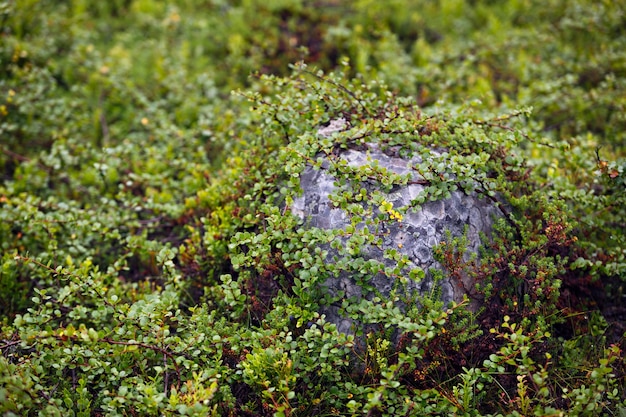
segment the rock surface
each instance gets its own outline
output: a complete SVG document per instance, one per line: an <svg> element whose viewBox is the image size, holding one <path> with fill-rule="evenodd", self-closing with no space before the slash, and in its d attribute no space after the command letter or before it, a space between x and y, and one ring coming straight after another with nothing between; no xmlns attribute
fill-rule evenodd
<svg viewBox="0 0 626 417"><path fill-rule="evenodd" d="M407 256L413 264L408 267L418 266L426 272L426 277L418 281L408 280L407 288L412 292L427 294L433 290L434 281L430 269L443 269L433 257L433 247L445 240L447 230L454 236L462 236L467 226L468 252L477 252L480 245L480 233L490 231L494 217L498 215L498 210L485 198L480 199L477 195L467 195L462 191L454 191L448 199L424 203L415 211L408 209L401 222L389 222L385 227L382 247L371 245L361 249L361 257L374 258L390 266L394 262L383 258L383 249L394 248ZM334 207L329 196L337 191L336 180L324 167L316 169L309 165L299 177L303 194L295 200L291 208L292 212L304 220L308 226L326 229L345 228L350 225L350 218L342 209ZM397 174L411 174L413 179L418 179L416 173L410 169L409 163L414 165L421 162L418 156L408 160L384 153L375 146L370 146L368 150L345 150L339 156L352 166L361 166L375 163ZM423 191L425 186L413 183L404 187L397 187L385 195L388 202L392 202L394 209L407 206ZM327 280L326 285L330 292L344 291L347 296L367 296L351 276L343 274ZM459 301L464 297L462 287L449 278L437 282L443 302ZM324 310L328 320L336 324L341 332L350 332L354 322L339 315L338 308L332 306ZM370 282L381 294L388 295L394 284L393 279L380 274ZM325 136L342 129L345 124L336 123L319 131L320 136ZM465 288L470 288L472 283L465 281Z"/></svg>

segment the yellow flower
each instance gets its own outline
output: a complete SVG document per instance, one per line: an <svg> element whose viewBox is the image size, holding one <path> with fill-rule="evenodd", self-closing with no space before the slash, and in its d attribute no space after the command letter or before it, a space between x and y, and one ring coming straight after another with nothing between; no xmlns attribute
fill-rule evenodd
<svg viewBox="0 0 626 417"><path fill-rule="evenodd" d="M401 213L400 213L396 210L393 209L393 203L385 200L384 199L379 207L380 212L386 212L390 217L390 219L395 220L402 221L403 217Z"/></svg>

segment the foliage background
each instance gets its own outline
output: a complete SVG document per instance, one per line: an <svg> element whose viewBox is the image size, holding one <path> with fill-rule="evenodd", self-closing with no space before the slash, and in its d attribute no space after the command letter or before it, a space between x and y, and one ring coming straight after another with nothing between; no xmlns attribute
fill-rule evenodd
<svg viewBox="0 0 626 417"><path fill-rule="evenodd" d="M0 242L2 249L0 276L0 409L4 415L441 415L623 415L626 411L624 345L624 278L626 274L626 172L626 7L623 2L575 0L474 2L469 0L417 1L190 0L165 2L149 0L83 1L10 0L0 2ZM305 155L319 145L301 139L344 108L378 134L390 125L380 115L392 111L398 124L413 125L413 136L466 156L458 167L482 152L494 156L483 171L495 173L493 184L513 209L485 251L486 262L462 266L477 278L485 307L477 312L420 299L420 308L402 312L385 300L354 308L382 329L361 338L343 335L316 313L315 289L324 275L322 256L308 250L327 236L301 230L292 217L281 215L279 202L293 195L281 185L303 165L289 150ZM450 273L464 245L457 239L437 252ZM408 342L396 344L386 329L403 325ZM303 59L309 67L289 66ZM405 146L403 135L391 136ZM268 232L266 219L276 226Z"/></svg>

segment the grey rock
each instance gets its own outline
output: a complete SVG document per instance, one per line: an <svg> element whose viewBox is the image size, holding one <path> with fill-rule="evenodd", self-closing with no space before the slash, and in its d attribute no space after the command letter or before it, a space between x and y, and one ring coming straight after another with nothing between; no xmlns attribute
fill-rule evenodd
<svg viewBox="0 0 626 417"><path fill-rule="evenodd" d="M468 226L468 252L477 252L481 243L479 236L481 232L489 233L494 219L498 214L497 208L486 199L473 194L468 195L461 191L454 191L448 199L426 202L415 210L408 209L401 222L387 222L385 227L382 247L370 245L361 249L361 257L378 260L390 266L394 262L383 258L383 250L391 247L408 256L413 267L421 267L427 275L419 281L408 280L407 287L412 293L424 295L431 292L435 284L430 269L443 269L433 257L433 247L445 240L447 230L454 236L461 236ZM308 227L327 229L343 229L350 225L350 218L342 209L334 207L329 197L338 190L336 179L324 168L328 166L327 160L320 169L308 165L300 176L300 184L303 191L302 195L295 199L290 211L302 219ZM381 151L375 144L369 143L366 149L351 149L342 151L339 156L351 166L362 166L377 161L378 165L398 174L410 174L413 182L421 178L409 167L421 163L420 158L416 156L409 160ZM343 290L346 297L371 297L372 293L365 293L350 274L343 273L327 280L324 286L333 294ZM392 202L394 209L407 206L424 190L424 185L413 183L404 187L394 187L391 192L385 194L387 201ZM464 293L462 286L448 278L438 282L441 298L445 303L462 300ZM354 328L354 321L340 315L337 307L329 306L324 309L328 320L336 324L339 330L348 333ZM388 295L394 285L394 280L381 274L370 281L379 294ZM348 127L346 120L339 120L318 131L319 136L329 136ZM370 184L365 186L370 193L375 185ZM465 282L465 288L472 288L472 282ZM329 260L336 254L331 250Z"/></svg>

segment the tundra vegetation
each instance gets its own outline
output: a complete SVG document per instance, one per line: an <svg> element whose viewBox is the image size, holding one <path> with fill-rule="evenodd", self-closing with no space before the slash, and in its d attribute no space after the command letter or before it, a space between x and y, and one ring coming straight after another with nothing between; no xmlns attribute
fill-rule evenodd
<svg viewBox="0 0 626 417"><path fill-rule="evenodd" d="M586 416L626 414L625 310L626 248L626 5L623 1L565 0L440 1L156 0L9 0L0 2L0 403L2 416L207 416L420 416L425 415ZM414 208L458 190L477 193L503 211L477 257L467 253L465 236L453 236L432 250L444 269L434 277L471 277L474 283L460 303L443 305L436 290L419 298L405 290L408 280L422 280L426 271L410 267L401 252L385 249L386 263L365 259L359 250L365 245L380 245L380 230L407 215L361 183L378 184L382 191L407 183L407 178L367 166L357 170L343 165L336 152L372 141L408 156L422 155L423 163L413 168L424 177L425 191L414 200ZM348 210L354 224L366 220L369 227L326 230L306 227L288 208L300 192L298 178L306 164L319 165L319 154L328 157L341 191L332 195L333 203ZM382 274L398 282L391 292L361 299L323 292L326 278L349 272L367 290L371 277ZM343 334L319 312L331 303L368 326ZM322 138L315 131L342 117L351 128ZM331 261L325 247L337 251Z"/></svg>

